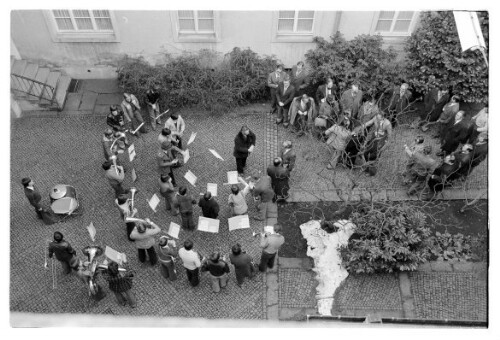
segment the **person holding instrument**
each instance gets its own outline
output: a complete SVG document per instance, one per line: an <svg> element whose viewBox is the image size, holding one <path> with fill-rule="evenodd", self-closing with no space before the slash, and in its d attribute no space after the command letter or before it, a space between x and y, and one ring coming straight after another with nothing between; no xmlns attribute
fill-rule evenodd
<svg viewBox="0 0 500 340"><path fill-rule="evenodd" d="M154 223L147 218L144 220L140 220L136 222L136 227L132 231L130 235L131 239L135 240L135 244L138 251L138 257L140 262L145 262L146 258L146 251L148 254L150 263L154 266L157 263L158 259L154 246L155 246L155 241L154 236L158 234L161 230L159 226Z"/></svg>
<svg viewBox="0 0 500 340"><path fill-rule="evenodd" d="M275 258L279 249L284 243L285 239L280 233L282 229L281 225L275 224L273 228L274 233L270 234L266 233L261 233L260 246L262 250L261 258L259 266L259 271L265 272L267 268L272 269L274 265Z"/></svg>

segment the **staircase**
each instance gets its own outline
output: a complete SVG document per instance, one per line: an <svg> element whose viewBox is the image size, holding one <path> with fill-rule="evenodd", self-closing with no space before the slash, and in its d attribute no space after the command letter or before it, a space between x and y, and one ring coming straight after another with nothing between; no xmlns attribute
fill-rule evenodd
<svg viewBox="0 0 500 340"><path fill-rule="evenodd" d="M71 80L69 76L63 74L59 71L54 71L45 67L40 67L36 64L22 60L11 58L11 91L13 95L13 100L15 100L23 113L29 111L61 111L64 107Z"/></svg>

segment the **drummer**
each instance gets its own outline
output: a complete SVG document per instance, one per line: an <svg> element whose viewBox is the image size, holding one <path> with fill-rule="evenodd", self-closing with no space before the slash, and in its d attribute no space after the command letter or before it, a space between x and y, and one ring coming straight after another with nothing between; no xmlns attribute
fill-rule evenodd
<svg viewBox="0 0 500 340"><path fill-rule="evenodd" d="M107 117L107 125L108 125L115 131L124 131L125 129L124 115L122 111L120 111L116 105L111 105L109 109L110 109L110 112Z"/></svg>

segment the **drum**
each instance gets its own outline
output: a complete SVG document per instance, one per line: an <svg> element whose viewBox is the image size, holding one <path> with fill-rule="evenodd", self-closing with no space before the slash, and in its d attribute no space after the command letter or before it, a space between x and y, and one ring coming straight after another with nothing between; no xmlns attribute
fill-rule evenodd
<svg viewBox="0 0 500 340"><path fill-rule="evenodd" d="M79 206L78 202L75 198L69 197L64 197L54 201L51 206L51 208L55 214L68 214L68 215L74 212Z"/></svg>
<svg viewBox="0 0 500 340"><path fill-rule="evenodd" d="M60 198L67 197L76 198L76 191L74 187L67 185L62 184L58 184L51 189L50 193L50 197L52 202L55 200L62 199Z"/></svg>

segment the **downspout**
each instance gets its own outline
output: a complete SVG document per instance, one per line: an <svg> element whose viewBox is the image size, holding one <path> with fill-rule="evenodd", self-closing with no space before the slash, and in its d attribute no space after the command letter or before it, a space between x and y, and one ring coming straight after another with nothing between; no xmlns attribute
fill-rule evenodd
<svg viewBox="0 0 500 340"><path fill-rule="evenodd" d="M335 17L334 25L333 30L333 35L335 35L339 30L342 15L342 11L337 11Z"/></svg>

